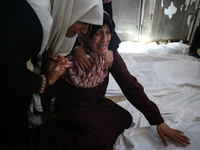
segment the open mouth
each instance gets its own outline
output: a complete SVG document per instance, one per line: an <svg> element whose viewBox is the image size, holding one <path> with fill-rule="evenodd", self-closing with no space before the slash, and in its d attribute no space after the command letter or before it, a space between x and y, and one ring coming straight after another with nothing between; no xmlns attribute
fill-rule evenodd
<svg viewBox="0 0 200 150"><path fill-rule="evenodd" d="M99 45L98 47L103 49L107 48L107 45Z"/></svg>

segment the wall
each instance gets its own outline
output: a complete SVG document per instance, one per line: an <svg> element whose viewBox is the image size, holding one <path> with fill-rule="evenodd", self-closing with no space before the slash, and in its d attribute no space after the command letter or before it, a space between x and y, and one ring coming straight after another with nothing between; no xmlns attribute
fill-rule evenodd
<svg viewBox="0 0 200 150"><path fill-rule="evenodd" d="M143 40L148 41L153 41L168 40L175 41L182 40L186 42L190 42L192 38L194 30L198 15L199 0L122 0L113 0L113 12L114 20L116 23L116 30L122 41L139 41Z"/></svg>
<svg viewBox="0 0 200 150"><path fill-rule="evenodd" d="M153 19L151 35L151 40L160 40L164 39L175 40L180 40L187 41L187 37L189 33L189 30L191 25L191 21L194 17L196 12L195 5L195 0L157 0L155 4L156 5L155 7Z"/></svg>
<svg viewBox="0 0 200 150"><path fill-rule="evenodd" d="M112 1L113 11L113 18L115 22L116 26L116 31L122 41L138 41L139 34L140 20L141 4L141 0L114 0Z"/></svg>

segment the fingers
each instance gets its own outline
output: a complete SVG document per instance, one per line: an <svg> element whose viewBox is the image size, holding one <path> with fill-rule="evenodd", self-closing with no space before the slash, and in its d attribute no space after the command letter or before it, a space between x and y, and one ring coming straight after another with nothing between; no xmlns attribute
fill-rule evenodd
<svg viewBox="0 0 200 150"><path fill-rule="evenodd" d="M84 60L82 59L78 61L79 66L83 69L81 70L85 70L83 71L88 70L89 70L89 69L91 65L89 61L87 60L89 59Z"/></svg>
<svg viewBox="0 0 200 150"><path fill-rule="evenodd" d="M89 69L87 65L83 62L78 62L79 65L83 71L88 70Z"/></svg>
<svg viewBox="0 0 200 150"><path fill-rule="evenodd" d="M113 51L112 50L108 50L108 52L105 58L104 63L103 69L109 68L109 70L112 66L113 60Z"/></svg>
<svg viewBox="0 0 200 150"><path fill-rule="evenodd" d="M161 136L160 134L160 136L162 140L166 147L167 145L168 147L168 142L165 137L163 133Z"/></svg>
<svg viewBox="0 0 200 150"><path fill-rule="evenodd" d="M89 60L88 59L88 58L84 60L85 64L84 66L86 67L87 65L87 71L91 66L91 64Z"/></svg>
<svg viewBox="0 0 200 150"><path fill-rule="evenodd" d="M173 129L173 131L179 133L183 134L185 133L179 130Z"/></svg>
<svg viewBox="0 0 200 150"><path fill-rule="evenodd" d="M112 67L112 63L105 63L104 61L103 70L105 70L106 68L110 68L109 69Z"/></svg>
<svg viewBox="0 0 200 150"><path fill-rule="evenodd" d="M70 67L72 63L71 61L68 61L68 59L65 59L65 63L63 64L65 69Z"/></svg>
<svg viewBox="0 0 200 150"><path fill-rule="evenodd" d="M186 136L185 136L183 132L178 130L174 130L173 128L174 133L170 136L172 137L169 136L169 138L173 139L175 141L180 144L184 146L187 146L187 144L191 144L189 140L191 140Z"/></svg>
<svg viewBox="0 0 200 150"><path fill-rule="evenodd" d="M160 128L157 128L158 133L160 137L165 145L166 146L168 146L168 141L166 139L164 134Z"/></svg>
<svg viewBox="0 0 200 150"><path fill-rule="evenodd" d="M75 61L76 59L76 61L83 71L88 70L89 70L90 66L91 68L91 63L90 62L86 56L86 55L79 57L77 57L77 54L74 58Z"/></svg>
<svg viewBox="0 0 200 150"><path fill-rule="evenodd" d="M71 63L71 62L67 60L69 59L64 59L63 61L63 59L59 61L56 67L58 67L58 68L62 70L60 71L64 71L65 69L70 67Z"/></svg>
<svg viewBox="0 0 200 150"><path fill-rule="evenodd" d="M48 52L48 57L52 59L53 61L57 61L57 62L63 59L67 59L65 57L59 54L57 56L53 56L49 53L51 52Z"/></svg>
<svg viewBox="0 0 200 150"><path fill-rule="evenodd" d="M190 142L189 140L190 140L187 136L186 137L182 131L172 129L172 132L170 134L166 134L167 137L184 146L188 146L186 145L191 143Z"/></svg>
<svg viewBox="0 0 200 150"><path fill-rule="evenodd" d="M110 63L109 68L113 67L112 66L112 63Z"/></svg>
<svg viewBox="0 0 200 150"><path fill-rule="evenodd" d="M77 62L78 64L81 68L81 69L85 71L85 70L89 70L89 69L91 66L91 64L88 58L87 57L86 51L83 47L79 46L78 48L74 49L73 49L72 53L74 58Z"/></svg>
<svg viewBox="0 0 200 150"><path fill-rule="evenodd" d="M167 146L168 144L166 139L165 136L169 138L178 143L179 143L184 146L188 146L186 145L191 143L190 142L189 140L191 140L186 136L185 136L183 132L179 130L172 129L164 123L163 123L159 125L158 124L157 129L158 133L162 139L165 145Z"/></svg>
<svg viewBox="0 0 200 150"><path fill-rule="evenodd" d="M49 58L53 58L49 60L49 63L48 74L47 74L49 78L49 84L53 84L55 81L59 79L62 74L63 74L67 67L68 68L69 68L71 64L70 60L69 62L68 59L61 55L57 55L56 57L51 57Z"/></svg>

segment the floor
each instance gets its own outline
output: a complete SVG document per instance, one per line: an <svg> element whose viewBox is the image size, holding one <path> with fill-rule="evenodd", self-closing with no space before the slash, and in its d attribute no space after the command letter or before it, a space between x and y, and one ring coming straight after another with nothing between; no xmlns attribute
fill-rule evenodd
<svg viewBox="0 0 200 150"><path fill-rule="evenodd" d="M151 100L157 104L166 123L171 127L183 131L191 140L191 145L184 147L180 146L180 145L169 140L169 147L164 146L156 131L156 126L150 126L148 122L142 114L132 106L124 96L122 92L110 74L109 84L107 89L106 96L130 112L133 118L133 126L123 132L118 138L112 150L199 150L200 144L200 93L199 95L200 87L200 60L188 55L189 46L180 42L160 44L152 43L147 44L134 42L122 42L118 50L125 62L131 74L134 75L143 86L146 94ZM43 121L33 117L32 120L39 124ZM28 63L29 68L32 69L32 66Z"/></svg>
<svg viewBox="0 0 200 150"><path fill-rule="evenodd" d="M174 142L169 140L169 147L165 147L156 131L156 126L150 126L148 122L142 114L130 104L128 100L124 99L123 94L113 78L110 75L109 83L106 95L111 97L114 96L114 100L121 106L130 112L133 118L135 125L124 131L118 138L112 150L144 150L148 149L155 150L199 150L200 144L200 93L199 95L200 87L200 60L194 57L188 55L189 45L178 42L162 44L152 43L147 44L131 42L122 42L118 50L123 58L131 74L134 75L143 86L146 93L150 100L156 103L166 123L172 128L182 130L191 140L191 144L186 147L184 147Z"/></svg>

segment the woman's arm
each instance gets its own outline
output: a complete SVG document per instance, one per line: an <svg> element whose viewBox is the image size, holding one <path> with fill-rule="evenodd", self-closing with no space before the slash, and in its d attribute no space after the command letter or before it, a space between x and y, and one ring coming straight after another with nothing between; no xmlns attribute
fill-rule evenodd
<svg viewBox="0 0 200 150"><path fill-rule="evenodd" d="M141 84L139 83L138 82L136 78L130 74L125 63L122 58L118 52L114 53L114 59L112 68L110 70L111 73L120 87L126 97L130 102L133 105L140 111L142 112L151 125L155 125L163 123L164 121L160 113L156 104L149 100L149 99L145 93L143 88Z"/></svg>
<svg viewBox="0 0 200 150"><path fill-rule="evenodd" d="M168 143L168 142L166 138L167 137L178 143L183 144L181 145L185 146L190 143L189 139L190 140L187 136L186 137L182 131L173 129L168 126L164 121L162 117L156 104L149 100L144 91L142 85L140 85L135 77L130 74L123 60L117 51L114 55L114 59L112 68L110 69L111 73L122 90L127 99L131 102L130 103L134 105L138 110L142 112L151 125L157 125L157 131L163 142L167 147Z"/></svg>

